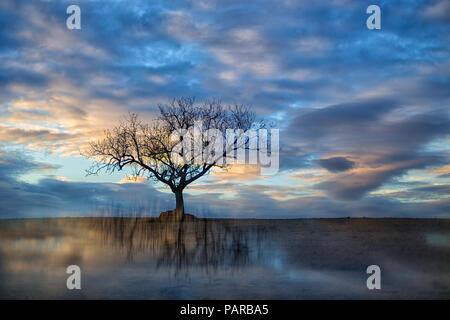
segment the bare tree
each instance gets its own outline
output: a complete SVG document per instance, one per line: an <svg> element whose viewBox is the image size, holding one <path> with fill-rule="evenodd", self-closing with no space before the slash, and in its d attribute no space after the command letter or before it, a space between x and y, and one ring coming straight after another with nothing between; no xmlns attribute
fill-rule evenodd
<svg viewBox="0 0 450 320"><path fill-rule="evenodd" d="M170 187L176 198L176 208L172 211L174 219L183 221L184 211L183 190L190 184L209 172L214 167L224 168L230 165L236 157L236 150L249 148L251 137L245 136L244 132L251 128L260 129L264 127L263 122L255 123L255 115L245 106L241 105L223 106L218 100L213 100L200 104L196 104L193 98L180 98L159 106L160 116L149 124L141 122L136 114L130 114L126 120L111 130L106 130L104 139L90 143L88 150L84 155L94 161L93 167L87 170L88 174L97 174L103 169L110 173L128 167L133 168L135 175L145 175ZM225 135L231 128L235 133L230 141ZM196 129L206 132L216 132L216 134L198 134Z"/></svg>

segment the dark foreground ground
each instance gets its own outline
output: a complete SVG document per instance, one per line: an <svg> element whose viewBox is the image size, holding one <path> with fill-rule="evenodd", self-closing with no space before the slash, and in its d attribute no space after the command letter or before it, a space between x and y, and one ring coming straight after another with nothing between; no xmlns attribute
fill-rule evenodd
<svg viewBox="0 0 450 320"><path fill-rule="evenodd" d="M450 299L450 219L307 219L285 220L245 220L213 219L167 224L148 218L63 218L53 219L0 220L0 298L58 299L282 299ZM66 267L77 264L81 269L81 290L68 290L66 286ZM368 290L366 268L375 264L381 267L381 290Z"/></svg>

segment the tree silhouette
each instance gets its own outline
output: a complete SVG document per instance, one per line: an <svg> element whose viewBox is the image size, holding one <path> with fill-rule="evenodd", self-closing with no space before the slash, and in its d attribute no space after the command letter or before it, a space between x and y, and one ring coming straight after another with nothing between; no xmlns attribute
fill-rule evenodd
<svg viewBox="0 0 450 320"><path fill-rule="evenodd" d="M211 100L201 104L196 104L194 98L180 98L159 106L160 116L150 123L143 123L136 114L129 114L127 119L111 130L106 130L104 139L90 143L87 151L84 155L94 161L93 167L87 170L88 174L97 174L103 170L110 172L119 171L126 167L132 167L135 175L145 175L170 187L176 198L176 208L172 212L172 217L176 220L182 220L184 216L183 190L190 184L209 172L214 167L225 168L234 162L239 151L258 147L251 141L257 137L246 134L248 129L259 130L265 126L263 122L255 123L255 116L246 106L240 105L223 106L218 100Z"/></svg>

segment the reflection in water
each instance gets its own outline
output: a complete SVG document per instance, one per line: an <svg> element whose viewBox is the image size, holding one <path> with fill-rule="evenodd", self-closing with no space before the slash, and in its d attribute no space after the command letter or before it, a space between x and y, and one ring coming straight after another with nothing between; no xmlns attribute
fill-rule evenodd
<svg viewBox="0 0 450 320"><path fill-rule="evenodd" d="M180 223L166 223L153 218L61 218L57 219L32 219L0 220L0 298L86 299L311 299L450 298L450 219L319 219L273 220L193 219ZM372 264L380 265L382 272L382 291L369 291L366 286L366 267ZM82 273L82 289L69 291L66 287L66 267L73 264L80 266Z"/></svg>
<svg viewBox="0 0 450 320"><path fill-rule="evenodd" d="M91 220L91 228L100 234L104 245L114 247L119 250L124 250L129 261L139 254L150 255L156 260L156 268L163 268L176 275L182 272L187 274L191 268L201 269L206 272L215 271L219 268L228 268L233 271L248 264L254 263L263 259L268 233L267 227L261 226L242 226L232 220L191 219L190 221L174 222L165 222L158 219L126 218L96 218Z"/></svg>

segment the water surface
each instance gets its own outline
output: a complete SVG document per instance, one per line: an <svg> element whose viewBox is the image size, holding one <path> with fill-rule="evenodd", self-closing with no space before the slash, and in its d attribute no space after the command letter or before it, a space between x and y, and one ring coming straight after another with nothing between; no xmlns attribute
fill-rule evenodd
<svg viewBox="0 0 450 320"><path fill-rule="evenodd" d="M0 220L0 298L52 299L383 299L450 298L450 220L442 219L321 219L265 220L200 219L181 223L163 223L151 218L57 218L51 219L32 219ZM373 264L380 265L382 272L382 290L368 290L366 286L366 267ZM82 271L82 290L67 290L66 285L66 268L70 265L79 265Z"/></svg>

